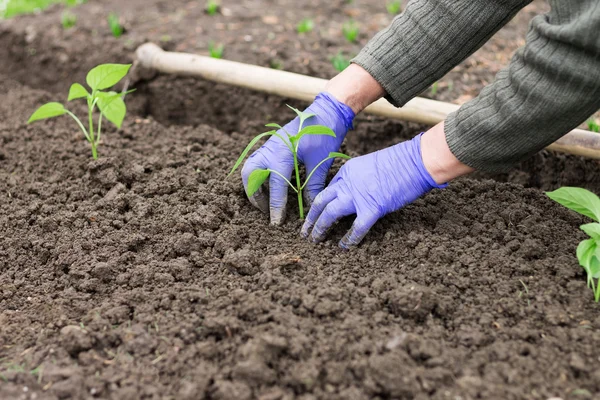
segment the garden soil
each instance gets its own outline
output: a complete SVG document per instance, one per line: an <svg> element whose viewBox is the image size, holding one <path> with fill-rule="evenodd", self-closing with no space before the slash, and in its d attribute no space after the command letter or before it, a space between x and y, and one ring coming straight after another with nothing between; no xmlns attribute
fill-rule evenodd
<svg viewBox="0 0 600 400"><path fill-rule="evenodd" d="M160 77L133 85L139 90L126 98L130 111L121 130L107 127L96 162L73 122L65 117L29 125L24 124L31 112L44 102L63 99L72 80L82 81L86 70L100 62L127 62L136 44L153 39L168 48L199 52L210 37L222 40L231 58L263 65L286 50L285 69L326 77L332 75L325 58L334 48L353 49L329 37L349 15L360 20L377 2L312 2L300 11L265 0L224 5L222 14L211 20L196 2L90 2L78 8L78 27L64 33L60 28L60 6L41 15L0 22L0 284L0 399L438 399L595 399L600 397L600 313L575 257L576 244L586 236L577 228L587 220L550 201L541 190L573 183L599 192L598 162L543 151L504 176L461 179L380 220L359 248L342 252L336 245L353 220L341 220L323 244L312 245L299 237L300 222L292 200L286 224L276 228L246 200L239 178L223 179L241 150L265 122L283 122L291 117L284 103L302 106L293 101L186 78ZM498 60L508 59L524 30L522 20L546 6L535 1L484 49L449 74L463 93L474 93L493 78L493 66L483 76L470 73L497 49L503 50ZM354 157L410 137L424 127L361 116L344 149ZM108 38L101 14L110 6L124 16L128 32L120 41ZM305 13L328 23L321 34L297 39L292 22ZM437 98L461 102L445 89ZM381 26L368 24L362 41ZM72 103L73 112L84 115L83 104ZM385 10L374 12L384 22ZM274 14L265 20L264 7Z"/></svg>

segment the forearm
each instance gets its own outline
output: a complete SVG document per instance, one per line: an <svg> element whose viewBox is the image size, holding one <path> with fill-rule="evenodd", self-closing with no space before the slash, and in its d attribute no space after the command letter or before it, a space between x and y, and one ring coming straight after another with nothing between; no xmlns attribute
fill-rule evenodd
<svg viewBox="0 0 600 400"><path fill-rule="evenodd" d="M329 81L326 86L325 91L333 95L339 101L347 105L357 114L372 103L385 95L384 89L365 69L357 65L353 64L347 68Z"/></svg>
<svg viewBox="0 0 600 400"><path fill-rule="evenodd" d="M536 17L532 22L525 47L516 53L509 66L500 72L493 83L485 88L477 98L465 104L446 119L445 128L447 142L454 155L462 162L476 169L491 172L506 171L513 164L528 157L556 140L578 125L600 108L600 41L598 37L600 30L600 3L596 0L583 0L576 2L554 2L550 15Z"/></svg>
<svg viewBox="0 0 600 400"><path fill-rule="evenodd" d="M387 93L386 98L398 108L420 93L480 47L498 30L504 25L523 7L532 0L413 0L408 5L405 11L395 19L390 26L377 34L352 61L361 66L380 83Z"/></svg>

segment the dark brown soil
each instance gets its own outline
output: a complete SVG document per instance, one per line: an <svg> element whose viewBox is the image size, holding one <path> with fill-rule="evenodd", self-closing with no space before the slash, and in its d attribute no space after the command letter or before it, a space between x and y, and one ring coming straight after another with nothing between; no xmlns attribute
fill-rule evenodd
<svg viewBox="0 0 600 400"><path fill-rule="evenodd" d="M244 49L239 38L249 33L261 45L279 25L267 27L257 17L267 4L285 30L266 54L291 48L296 36L287 28L301 14L291 0L283 9L265 0L231 5L232 17L204 17L201 2L144 1L89 3L77 9L79 27L69 32L47 28L58 24L59 7L43 15L1 23L0 38L0 126L0 399L311 399L591 399L600 397L600 314L574 255L584 219L549 201L539 189L569 183L600 189L596 162L544 152L501 178L514 183L463 179L381 220L359 248L345 253L336 244L352 220L341 221L325 244L311 245L298 237L300 222L292 210L284 227L270 227L267 218L248 204L238 179L222 180L247 140L267 121L285 122L289 115L284 106L287 100L194 80L162 77L138 85L139 91L127 99L131 113L121 130L108 129L95 162L73 123L65 117L29 126L23 122L37 105L66 97L67 86L97 62L129 60L128 47L170 33L169 46L195 52L206 39L217 36L228 44L230 58L259 63L269 62L262 52ZM414 135L420 127L362 116L346 146L349 154L360 154ZM289 50L285 69L330 77L325 50L310 50L317 42L331 50L342 43L306 34L298 52ZM365 14L375 2L312 2L302 13L332 13L330 31L346 18L345 10L356 8ZM94 35L92 28L108 7L115 7L128 21L128 34L120 40L110 39L101 22ZM493 40L509 53L525 28L515 22ZM206 33L212 20L239 25L237 29ZM475 88L466 63L463 67L461 84ZM90 55L89 49L97 44L100 52Z"/></svg>

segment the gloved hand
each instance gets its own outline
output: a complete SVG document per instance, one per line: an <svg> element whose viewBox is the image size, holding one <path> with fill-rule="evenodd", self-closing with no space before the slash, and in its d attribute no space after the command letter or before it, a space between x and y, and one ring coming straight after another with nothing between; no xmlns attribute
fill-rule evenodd
<svg viewBox="0 0 600 400"><path fill-rule="evenodd" d="M437 185L424 166L421 154L421 133L413 139L373 153L349 160L339 171L326 189L317 196L311 207L301 231L302 236L306 238L310 235L312 242L321 242L325 237L328 229L342 217L353 214L357 216L351 228L340 242L340 247L347 248L357 245L361 241L378 219L407 205L434 188L444 188L447 184Z"/></svg>
<svg viewBox="0 0 600 400"><path fill-rule="evenodd" d="M332 129L337 137L322 135L306 135L299 141L298 156L299 162L305 165L308 174L332 152L338 151L348 131L351 127L355 115L351 108L340 102L328 93L322 92L316 96L315 100L305 111L317 115L306 120L303 126L323 125ZM285 143L279 137L271 136L263 146L252 154L245 163L241 173L244 186L247 189L248 178L252 171L259 169L271 169L278 172L290 180L294 168L293 155ZM281 176L272 173L269 178L269 197L263 186L249 199L252 204L266 213L270 210L271 223L277 225L284 221L289 186ZM304 190L304 197L309 205L317 195L324 187L327 174L333 162L333 158L321 165L311 177ZM293 136L298 132L299 118L297 117L283 128ZM280 130L279 135L287 139L286 133Z"/></svg>

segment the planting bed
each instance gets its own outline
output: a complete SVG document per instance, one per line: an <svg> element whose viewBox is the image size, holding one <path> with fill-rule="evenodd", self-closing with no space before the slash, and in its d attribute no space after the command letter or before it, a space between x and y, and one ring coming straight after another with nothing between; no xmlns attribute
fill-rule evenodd
<svg viewBox="0 0 600 400"><path fill-rule="evenodd" d="M108 129L99 148L99 161L91 160L89 148L70 119L61 118L28 126L24 123L34 108L47 101L64 99L69 84L99 62L129 62L133 48L147 39L162 40L167 47L199 52L210 37L226 42L226 58L268 65L272 53L283 54L286 69L327 77L334 74L325 57L344 45L340 38L308 36L298 39L292 28L297 14L331 16L323 30L334 31L351 13L358 20L381 2L365 1L346 7L344 2L313 1L305 9L274 7L274 2L259 0L229 6L230 16L206 17L197 2L91 2L79 8L78 28L63 33L58 24L61 8L52 8L45 14L0 23L0 127L0 399L102 398L107 399L479 399L592 399L600 395L600 314L574 255L584 219L548 200L541 190L568 184L600 190L598 162L545 152L495 180L462 179L381 220L359 248L344 253L336 245L352 220L341 221L324 244L312 245L299 238L300 221L292 210L283 227L273 227L245 198L239 179L222 180L244 146L268 121L284 122L291 117L283 99L191 79L163 77L133 85L139 90L126 99L131 112L121 130ZM456 93L439 91L437 98L458 100L458 94L474 92L492 78L493 65L481 76L471 72L497 50L506 60L524 29L521 22L545 5L535 2L485 48L451 73ZM424 127L361 116L344 149L353 156L409 138ZM128 34L117 42L95 25L109 5L127 19ZM261 14L266 6L279 23L269 25L248 17ZM390 19L380 10L364 20ZM375 24L363 33L365 39L380 27Z"/></svg>

